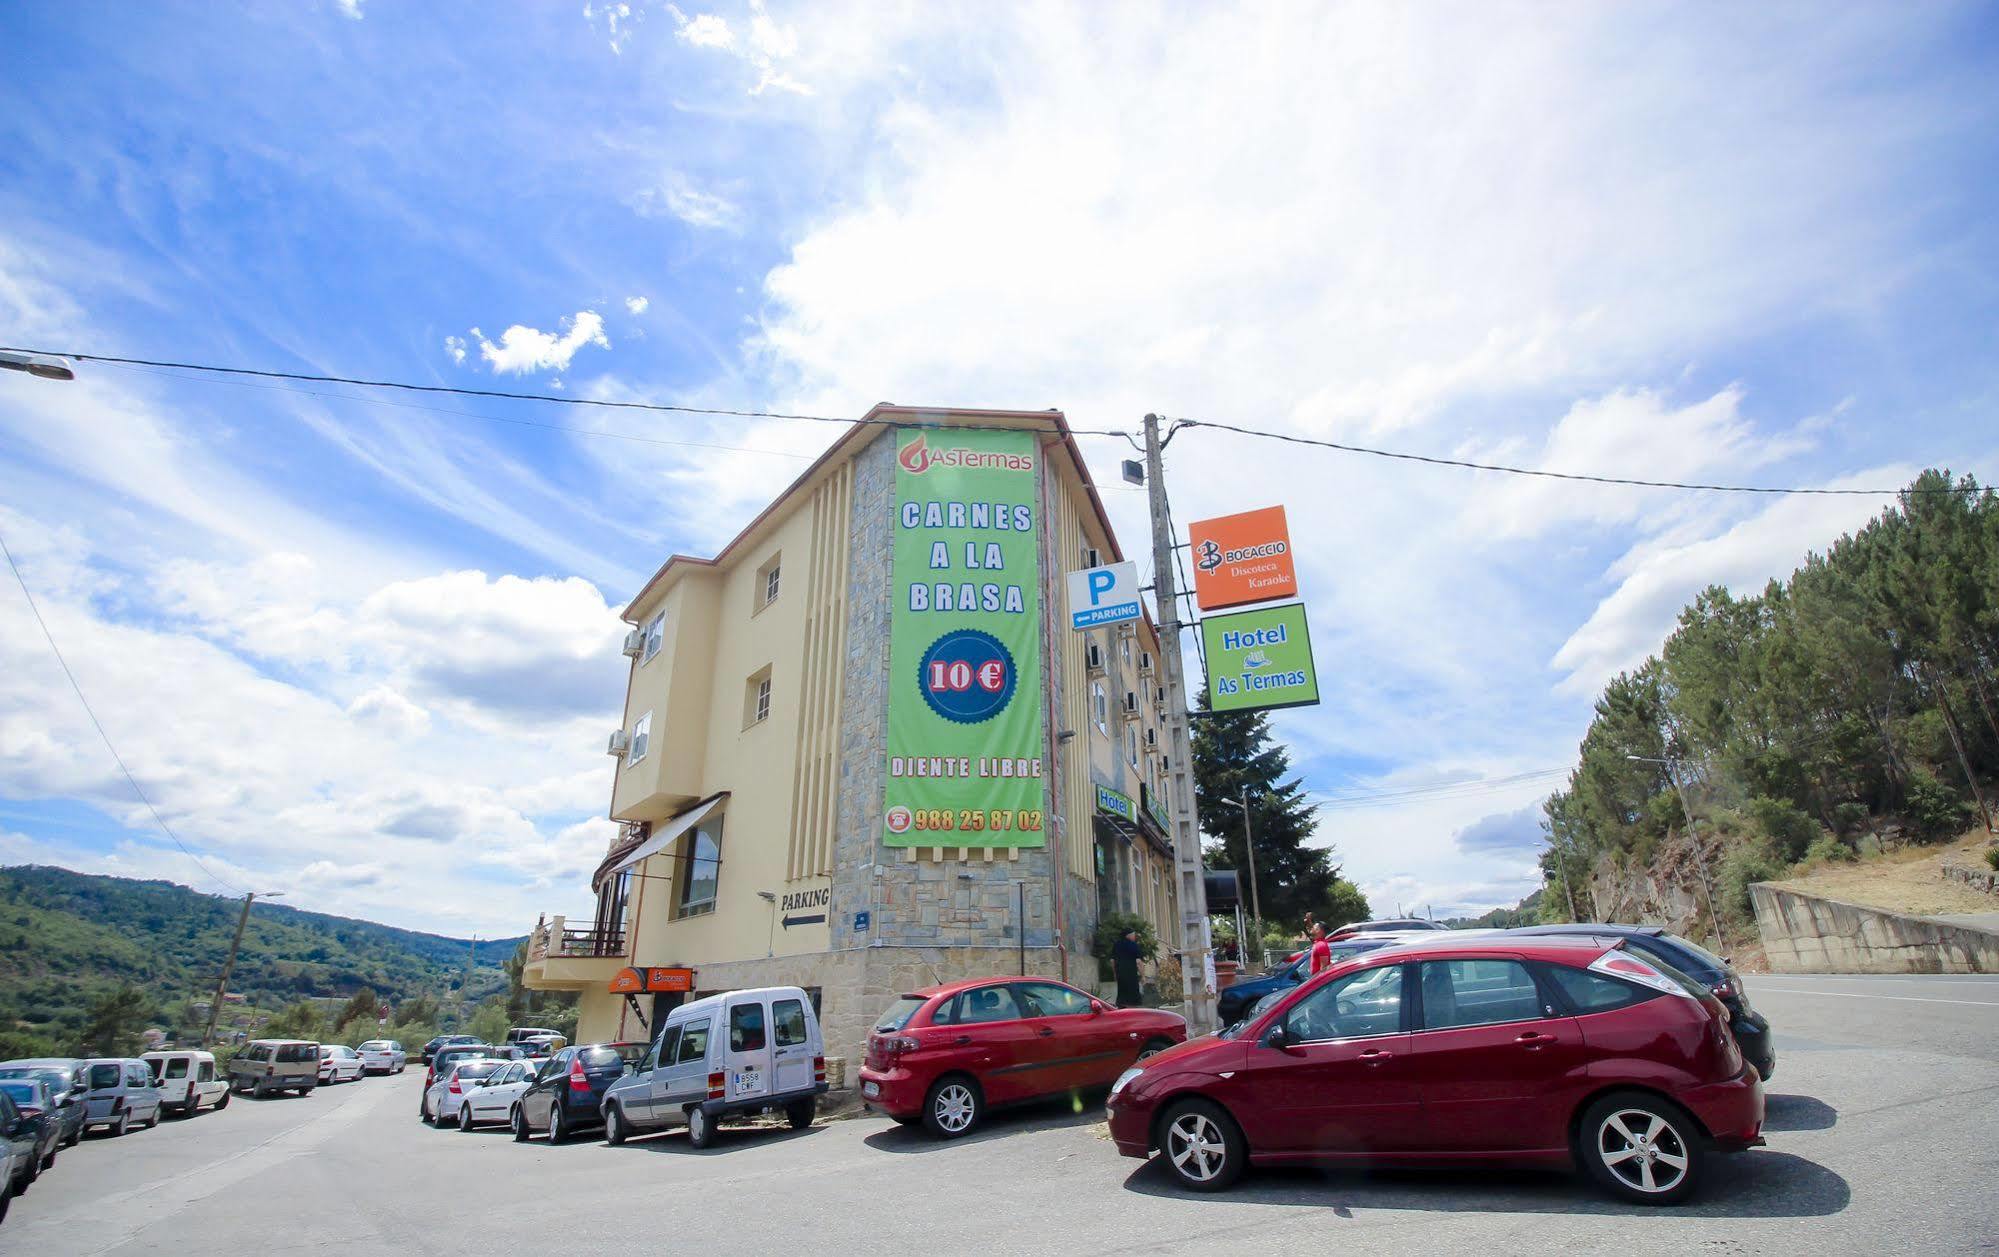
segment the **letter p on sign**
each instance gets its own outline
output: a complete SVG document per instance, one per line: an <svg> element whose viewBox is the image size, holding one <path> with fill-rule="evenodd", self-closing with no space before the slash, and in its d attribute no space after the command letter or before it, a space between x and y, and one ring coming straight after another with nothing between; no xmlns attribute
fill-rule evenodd
<svg viewBox="0 0 1999 1257"><path fill-rule="evenodd" d="M1104 595L1110 592L1117 583L1112 571L1108 568L1090 569L1085 573L1087 580L1089 603L1092 608L1102 605Z"/></svg>

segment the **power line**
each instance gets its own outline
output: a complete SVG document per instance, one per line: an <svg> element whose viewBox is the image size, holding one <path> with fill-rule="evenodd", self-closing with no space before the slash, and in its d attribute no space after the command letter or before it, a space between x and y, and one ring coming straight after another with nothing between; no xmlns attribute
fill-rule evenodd
<svg viewBox="0 0 1999 1257"><path fill-rule="evenodd" d="M52 651L80 702L123 775L134 792L172 843L212 880L236 895L242 891L214 873L177 836L148 797L126 765L95 713L59 647L11 551L0 536L0 555L4 555Z"/></svg>
<svg viewBox="0 0 1999 1257"><path fill-rule="evenodd" d="M567 396L554 394L473 388L214 365L20 347L0 346L0 351L114 365L235 376L426 393L665 413L817 422L850 426L857 424L897 428L914 426L906 419L858 419L836 416ZM1124 431L1069 428L1069 435L1129 437ZM559 429L585 435L623 436L584 429ZM648 440L656 438L628 437L624 439Z"/></svg>
<svg viewBox="0 0 1999 1257"><path fill-rule="evenodd" d="M1655 480L1486 463L1370 447L1199 419L1177 418L1172 421L1180 428L1209 428L1259 438L1381 458L1505 474L1609 485L1764 495L1894 496L1902 492L1940 493L1981 492L1983 487L1953 485L1935 488L1879 489L1813 487L1773 487Z"/></svg>

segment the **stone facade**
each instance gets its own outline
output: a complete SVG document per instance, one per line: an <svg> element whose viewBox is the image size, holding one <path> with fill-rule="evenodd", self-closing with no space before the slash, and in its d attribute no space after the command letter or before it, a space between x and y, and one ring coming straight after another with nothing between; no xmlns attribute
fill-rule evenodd
<svg viewBox="0 0 1999 1257"><path fill-rule="evenodd" d="M1763 882L1750 886L1757 923L1771 972L1930 973L1999 973L1999 933L1939 919L1904 916L1839 902Z"/></svg>
<svg viewBox="0 0 1999 1257"><path fill-rule="evenodd" d="M1943 864L1941 871L1945 878L1963 883L1988 894L1999 895L1999 872L1991 869L1949 864Z"/></svg>

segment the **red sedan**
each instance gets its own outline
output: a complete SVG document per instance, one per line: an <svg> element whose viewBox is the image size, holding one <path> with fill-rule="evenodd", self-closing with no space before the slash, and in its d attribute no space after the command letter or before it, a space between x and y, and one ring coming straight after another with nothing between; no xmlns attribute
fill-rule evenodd
<svg viewBox="0 0 1999 1257"><path fill-rule="evenodd" d="M1120 1077L1109 1098L1110 1131L1123 1155L1144 1158L1159 1150L1167 1170L1186 1188L1219 1191L1254 1164L1414 1164L1510 1162L1582 1169L1612 1194L1646 1204L1676 1203L1696 1189L1712 1154L1760 1145L1765 1100L1760 1080L1738 1051L1723 1006L1701 985L1600 937L1439 936L1345 960L1302 985L1226 1038L1209 1036L1163 1052Z"/></svg>
<svg viewBox="0 0 1999 1257"><path fill-rule="evenodd" d="M1179 1015L1159 1010L1114 1008L1062 982L1032 978L982 978L951 983L903 995L877 1020L860 1074L865 1105L906 1125L921 1120L932 1133L945 1139L964 1135L978 1124L988 1107L1106 1086L1137 1061L1186 1040L1186 1023Z"/></svg>

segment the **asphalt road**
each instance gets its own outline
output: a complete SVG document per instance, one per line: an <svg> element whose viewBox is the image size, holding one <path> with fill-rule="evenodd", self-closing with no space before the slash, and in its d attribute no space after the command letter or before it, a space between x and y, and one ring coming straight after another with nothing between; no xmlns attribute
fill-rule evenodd
<svg viewBox="0 0 1999 1257"><path fill-rule="evenodd" d="M1722 1172L1692 1205L1661 1211L1613 1204L1576 1178L1523 1172L1259 1173L1223 1197L1192 1197L1172 1188L1158 1169L1114 1155L1097 1111L1051 1106L1000 1117L984 1134L942 1145L874 1118L825 1123L804 1132L726 1131L717 1148L698 1153L677 1133L624 1146L515 1144L504 1130L466 1134L420 1126L416 1116L420 1071L323 1090L309 1098L248 1102L117 1139L99 1135L66 1152L0 1228L0 1252L43 1255L183 1252L471 1254L681 1250L703 1254L926 1253L1369 1252L1865 1253L1941 1253L1999 1249L1999 1136L1999 978L1765 977L1751 980L1751 996L1778 1027L1780 1069L1770 1089L1768 1147L1719 1162Z"/></svg>

